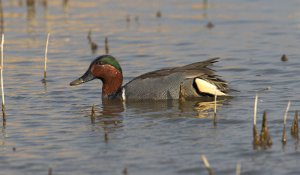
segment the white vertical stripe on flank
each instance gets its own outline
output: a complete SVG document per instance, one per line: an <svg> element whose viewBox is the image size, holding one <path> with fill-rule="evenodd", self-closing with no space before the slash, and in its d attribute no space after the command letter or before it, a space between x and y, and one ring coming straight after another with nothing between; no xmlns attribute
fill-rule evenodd
<svg viewBox="0 0 300 175"><path fill-rule="evenodd" d="M122 88L122 100L125 101L126 100L125 89L126 88Z"/></svg>

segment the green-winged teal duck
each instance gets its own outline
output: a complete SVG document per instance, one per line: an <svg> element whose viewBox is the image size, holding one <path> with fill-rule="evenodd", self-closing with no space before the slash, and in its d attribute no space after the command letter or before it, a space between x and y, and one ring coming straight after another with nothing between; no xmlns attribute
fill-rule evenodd
<svg viewBox="0 0 300 175"><path fill-rule="evenodd" d="M78 85L95 79L99 79L103 82L102 91L102 99L109 99L136 100L155 100L178 99L184 98L185 99L191 99L206 96L227 96L228 91L229 89L227 83L216 75L212 69L207 67L218 61L218 58L214 58L203 61L190 64L180 67L166 68L143 74L133 79L123 86L122 87L123 76L121 67L116 59L110 55L103 55L96 58L90 65L84 75L70 83L71 86Z"/></svg>

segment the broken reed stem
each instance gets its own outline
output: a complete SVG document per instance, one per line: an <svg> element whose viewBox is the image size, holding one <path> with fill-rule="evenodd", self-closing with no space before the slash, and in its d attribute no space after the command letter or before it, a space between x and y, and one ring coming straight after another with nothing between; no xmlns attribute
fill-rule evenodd
<svg viewBox="0 0 300 175"><path fill-rule="evenodd" d="M214 113L216 117L217 107L217 94L215 92L214 99Z"/></svg>
<svg viewBox="0 0 300 175"><path fill-rule="evenodd" d="M285 144L286 142L286 121L288 113L290 106L290 102L289 100L287 106L284 116L284 124L282 138L282 143Z"/></svg>
<svg viewBox="0 0 300 175"><path fill-rule="evenodd" d="M253 125L253 145L255 149L257 145L258 146L260 143L260 141L256 126L257 125Z"/></svg>
<svg viewBox="0 0 300 175"><path fill-rule="evenodd" d="M282 143L285 144L286 144L286 127L285 124L283 128L282 139Z"/></svg>
<svg viewBox="0 0 300 175"><path fill-rule="evenodd" d="M3 61L3 56L4 58L3 54L4 40L4 35L2 32L1 47L1 72L0 70L1 74L1 86L2 102L2 106L3 122L4 126L6 121L5 106L4 92L3 81L3 68L4 70Z"/></svg>
<svg viewBox="0 0 300 175"><path fill-rule="evenodd" d="M256 121L257 111L258 95L259 94L256 94L255 99L254 105L254 109L253 124L253 145L255 146L259 144L259 138L256 126Z"/></svg>
<svg viewBox="0 0 300 175"><path fill-rule="evenodd" d="M185 101L185 94L183 86L182 88L182 83L180 84L179 95L179 99L181 103Z"/></svg>
<svg viewBox="0 0 300 175"><path fill-rule="evenodd" d="M257 93L255 97L254 108L254 114L253 121L253 125L256 126L256 122L257 110L258 96L258 95Z"/></svg>
<svg viewBox="0 0 300 175"><path fill-rule="evenodd" d="M294 119L291 127L291 134L294 138L298 138L298 109L295 113Z"/></svg>
<svg viewBox="0 0 300 175"><path fill-rule="evenodd" d="M89 30L87 38L90 44L92 43L91 34L91 30Z"/></svg>
<svg viewBox="0 0 300 175"><path fill-rule="evenodd" d="M125 167L122 172L123 174L124 175L128 175L128 171L126 167Z"/></svg>
<svg viewBox="0 0 300 175"><path fill-rule="evenodd" d="M108 133L105 129L104 138L105 143L108 143L109 138L108 137Z"/></svg>
<svg viewBox="0 0 300 175"><path fill-rule="evenodd" d="M240 161L238 161L236 167L236 175L240 175L241 168L241 164Z"/></svg>
<svg viewBox="0 0 300 175"><path fill-rule="evenodd" d="M286 121L288 113L290 106L290 102L289 100L287 106L284 116L284 125L286 125Z"/></svg>
<svg viewBox="0 0 300 175"><path fill-rule="evenodd" d="M91 30L89 30L87 38L89 42L92 52L92 53L96 53L98 46L95 42L92 41L91 34Z"/></svg>
<svg viewBox="0 0 300 175"><path fill-rule="evenodd" d="M52 175L52 168L49 168L48 171L48 175Z"/></svg>
<svg viewBox="0 0 300 175"><path fill-rule="evenodd" d="M109 54L109 50L108 41L108 37L105 37L105 54Z"/></svg>
<svg viewBox="0 0 300 175"><path fill-rule="evenodd" d="M91 123L95 123L96 114L95 109L95 105L93 105L91 111Z"/></svg>
<svg viewBox="0 0 300 175"><path fill-rule="evenodd" d="M48 51L48 47L50 34L49 32L47 35L47 37L45 49L44 64L44 80L46 80L47 75L46 71L47 73L47 64L48 58L47 57Z"/></svg>
<svg viewBox="0 0 300 175"><path fill-rule="evenodd" d="M214 100L214 124L216 127L217 117L217 113L216 115L217 111L217 95L215 91Z"/></svg>
<svg viewBox="0 0 300 175"><path fill-rule="evenodd" d="M260 141L260 146L265 147L270 147L272 145L272 141L269 133L267 122L267 115L266 111L264 111L262 125L260 137L259 143Z"/></svg>
<svg viewBox="0 0 300 175"><path fill-rule="evenodd" d="M210 166L210 165L205 155L201 155L201 160L202 158L203 163L209 174L210 175L214 175L215 174L211 167Z"/></svg>

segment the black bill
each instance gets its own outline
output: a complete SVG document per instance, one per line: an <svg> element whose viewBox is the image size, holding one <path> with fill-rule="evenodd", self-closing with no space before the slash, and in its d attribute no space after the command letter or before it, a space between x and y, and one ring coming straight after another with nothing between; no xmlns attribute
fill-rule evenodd
<svg viewBox="0 0 300 175"><path fill-rule="evenodd" d="M81 84L92 80L96 78L91 74L92 73L88 70L84 75L79 78L75 80L70 83L70 86L73 86Z"/></svg>

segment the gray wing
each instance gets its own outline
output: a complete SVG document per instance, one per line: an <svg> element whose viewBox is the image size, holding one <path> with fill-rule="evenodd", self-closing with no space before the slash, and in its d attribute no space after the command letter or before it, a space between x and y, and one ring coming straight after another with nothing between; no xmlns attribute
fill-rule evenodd
<svg viewBox="0 0 300 175"><path fill-rule="evenodd" d="M135 100L144 99L151 99L155 100L166 99L179 99L181 88L184 89L186 96L191 96L195 97L199 96L197 92L193 86L194 77L199 75L201 74L196 74L198 75L183 73L185 74L179 73L174 73L164 76L147 78L141 79L139 78L132 81L128 83L124 86L126 97L126 99L137 99Z"/></svg>
<svg viewBox="0 0 300 175"><path fill-rule="evenodd" d="M124 86L126 97L126 99L133 99L137 100L146 99L152 99L156 100L163 99L179 99L180 95L184 95L184 98L194 98L202 95L196 87L194 83L195 78L201 78L210 82L214 84L223 91L227 91L228 90L226 82L220 79L215 75L213 70L207 67L217 61L218 58L214 58L206 61L200 62L195 63L180 67L171 68L167 68L156 71L150 72L137 77L129 82Z"/></svg>

